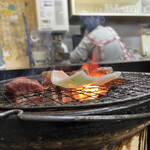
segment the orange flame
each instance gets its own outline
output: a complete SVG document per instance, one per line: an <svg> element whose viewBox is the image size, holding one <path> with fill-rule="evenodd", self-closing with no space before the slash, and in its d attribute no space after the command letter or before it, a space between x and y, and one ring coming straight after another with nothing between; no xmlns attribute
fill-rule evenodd
<svg viewBox="0 0 150 150"><path fill-rule="evenodd" d="M103 95L107 93L107 89L105 89L107 88L103 89L98 86L87 86L83 88L78 88L77 91L79 94L79 98L80 96L81 101L84 100L89 100L96 99L99 95L99 94Z"/></svg>
<svg viewBox="0 0 150 150"><path fill-rule="evenodd" d="M97 98L99 95L100 94L104 95L105 94L107 93L108 89L102 89L98 86L86 86L86 87L78 89L77 91L79 94L80 99L83 100L88 100ZM96 72L96 69L100 67L99 66L96 60L95 54L93 52L91 64L83 64L81 67L81 69L85 69L86 68L89 74L87 75L94 77L99 77L104 75L106 74L102 73Z"/></svg>
<svg viewBox="0 0 150 150"><path fill-rule="evenodd" d="M103 95L105 95L108 91L112 85L106 87L105 85L100 85L102 86L86 86L83 88L73 89L73 91L69 93L68 92L64 92L63 94L63 98L62 101L65 102L72 101L72 98L70 98L70 94L73 95L74 99L77 99L81 101L86 100L93 100L97 98L100 94ZM88 74L89 76L98 77L105 75L105 73L103 73L96 70L100 67L99 66L96 60L95 55L93 55L91 64L83 64L81 67L81 69L87 69ZM121 83L116 83L119 84Z"/></svg>
<svg viewBox="0 0 150 150"><path fill-rule="evenodd" d="M98 68L99 68L99 66L96 60L95 54L93 52L91 64L84 64L81 66L81 70L82 69L86 68L87 70L90 74L88 75L91 75L91 71L92 72Z"/></svg>

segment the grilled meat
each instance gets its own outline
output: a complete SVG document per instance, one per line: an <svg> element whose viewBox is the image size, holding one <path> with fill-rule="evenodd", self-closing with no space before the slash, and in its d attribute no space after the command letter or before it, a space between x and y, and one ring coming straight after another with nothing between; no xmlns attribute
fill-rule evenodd
<svg viewBox="0 0 150 150"><path fill-rule="evenodd" d="M26 77L21 77L17 78L6 84L5 86L8 90L10 92L16 95L18 95L25 94L29 92L42 91L43 89L43 87L38 81L25 78Z"/></svg>
<svg viewBox="0 0 150 150"><path fill-rule="evenodd" d="M92 72L94 72L104 74L109 74L113 72L113 68L111 67L101 67L99 68L98 68Z"/></svg>
<svg viewBox="0 0 150 150"><path fill-rule="evenodd" d="M70 76L82 70L88 75L97 74L102 75L109 74L113 72L113 68L111 67L101 67L96 69L92 71L91 71L86 68L81 69L70 72L69 76L70 74Z"/></svg>
<svg viewBox="0 0 150 150"><path fill-rule="evenodd" d="M107 74L111 74L113 72L113 68L111 67L102 67L98 68L90 72L89 75L95 77L99 77L103 76Z"/></svg>
<svg viewBox="0 0 150 150"><path fill-rule="evenodd" d="M89 74L88 70L86 69L88 68L83 68L85 69L81 69L70 72L69 76L70 74L70 76L73 75L78 72L82 70L87 74Z"/></svg>
<svg viewBox="0 0 150 150"><path fill-rule="evenodd" d="M52 71L45 71L43 72L42 73L42 77L44 80L44 84L51 84L52 83L51 80Z"/></svg>

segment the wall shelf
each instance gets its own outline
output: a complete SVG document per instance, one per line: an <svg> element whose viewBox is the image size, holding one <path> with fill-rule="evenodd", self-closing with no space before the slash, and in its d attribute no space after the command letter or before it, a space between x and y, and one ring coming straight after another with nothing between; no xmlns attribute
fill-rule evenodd
<svg viewBox="0 0 150 150"><path fill-rule="evenodd" d="M128 0L124 1L116 0L100 0L102 1L96 0L75 0L70 0L70 4L71 16L130 16L137 17L150 16L150 1L146 0Z"/></svg>

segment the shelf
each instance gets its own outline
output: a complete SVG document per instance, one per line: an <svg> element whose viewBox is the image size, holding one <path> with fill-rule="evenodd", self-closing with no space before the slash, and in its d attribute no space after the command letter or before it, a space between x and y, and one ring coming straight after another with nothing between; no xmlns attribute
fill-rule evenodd
<svg viewBox="0 0 150 150"><path fill-rule="evenodd" d="M126 13L122 14L116 13L78 13L72 16L121 16L134 17L132 16L139 17L149 17L150 15L150 14L130 14Z"/></svg>
<svg viewBox="0 0 150 150"><path fill-rule="evenodd" d="M102 1L96 0L75 0L71 0L70 2L71 12L71 16L137 16L135 17L142 16L150 16L150 3L149 5L145 5L142 0L131 0L133 1L128 0L124 1L116 0L100 0Z"/></svg>

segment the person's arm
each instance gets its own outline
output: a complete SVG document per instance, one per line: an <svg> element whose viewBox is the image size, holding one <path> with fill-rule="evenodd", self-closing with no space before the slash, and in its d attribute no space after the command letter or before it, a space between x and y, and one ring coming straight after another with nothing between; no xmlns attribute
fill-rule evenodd
<svg viewBox="0 0 150 150"><path fill-rule="evenodd" d="M73 63L83 62L87 60L89 54L92 50L93 45L90 40L86 37L84 37L79 44L75 49L75 50L70 53L70 61Z"/></svg>

